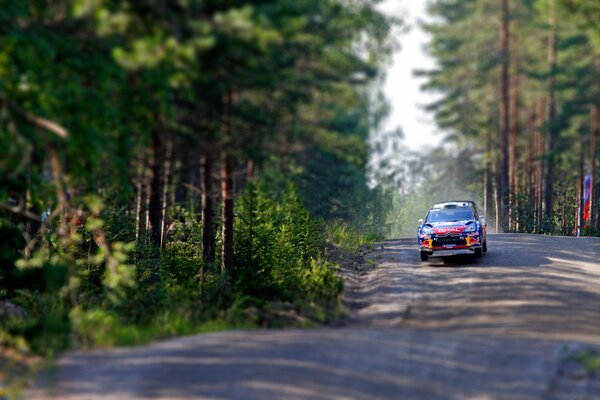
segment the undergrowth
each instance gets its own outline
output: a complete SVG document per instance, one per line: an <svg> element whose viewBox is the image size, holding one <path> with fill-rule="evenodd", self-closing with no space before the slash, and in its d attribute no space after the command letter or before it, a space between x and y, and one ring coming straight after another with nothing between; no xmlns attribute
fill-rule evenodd
<svg viewBox="0 0 600 400"><path fill-rule="evenodd" d="M118 259L110 276L106 259L89 231L105 225L108 239L131 240L131 221L101 212L101 204L92 205L97 212L92 226L83 227L68 240L62 239L63 251L53 250L56 243L51 236L43 254L34 254L28 264L17 262L15 253L10 254L13 267L3 269L0 279L11 282L11 290L0 293L0 298L26 310L25 316L0 315L0 348L10 348L21 353L51 357L66 349L105 347L142 344L163 338L228 329L248 329L258 327L310 327L332 322L341 315L342 279L337 272L338 265L327 259L327 248L332 244L353 253L381 237L371 234L361 234L343 222L327 223L311 218L294 185L283 185L276 191L261 182L249 183L237 203L235 226L234 257L235 274L231 285L227 285L221 269L202 265L200 254L200 224L198 215L178 209L171 210L177 223L171 229L165 246L159 253L143 235L134 246L129 241L114 247L111 256Z"/></svg>
<svg viewBox="0 0 600 400"><path fill-rule="evenodd" d="M326 236L328 242L341 248L350 253L357 253L365 248L371 248L374 242L382 241L384 237L382 234L374 232L365 232L363 233L353 227L349 224L343 221L335 221L327 225Z"/></svg>
<svg viewBox="0 0 600 400"><path fill-rule="evenodd" d="M578 363L589 373L593 373L600 370L600 349L585 349L574 354L569 358Z"/></svg>

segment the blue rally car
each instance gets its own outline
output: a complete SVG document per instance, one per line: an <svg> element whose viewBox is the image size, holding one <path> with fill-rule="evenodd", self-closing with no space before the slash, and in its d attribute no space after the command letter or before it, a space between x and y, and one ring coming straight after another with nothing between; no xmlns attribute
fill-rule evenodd
<svg viewBox="0 0 600 400"><path fill-rule="evenodd" d="M436 204L427 212L425 219L419 220L418 237L418 243L421 260L426 261L431 256L442 256L462 254L473 254L477 257L482 257L483 253L487 252L487 244L486 223L484 217L479 215L475 202L471 201L450 201Z"/></svg>

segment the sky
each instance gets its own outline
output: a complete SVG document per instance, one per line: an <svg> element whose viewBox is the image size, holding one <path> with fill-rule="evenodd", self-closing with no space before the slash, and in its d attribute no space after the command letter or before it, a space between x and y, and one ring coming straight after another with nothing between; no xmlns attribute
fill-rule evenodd
<svg viewBox="0 0 600 400"><path fill-rule="evenodd" d="M382 9L386 12L396 16L403 16L410 30L399 37L401 47L394 55L392 64L388 69L385 91L391 106L391 113L384 127L386 131L390 131L400 127L405 135L405 143L411 150L418 151L439 143L441 136L434 123L432 115L423 110L423 106L433 102L436 98L434 94L422 92L419 88L424 79L413 77L414 69L431 69L435 64L433 59L428 56L423 48L427 42L428 35L419 28L418 21L426 18L425 7L427 0L386 0L382 5Z"/></svg>

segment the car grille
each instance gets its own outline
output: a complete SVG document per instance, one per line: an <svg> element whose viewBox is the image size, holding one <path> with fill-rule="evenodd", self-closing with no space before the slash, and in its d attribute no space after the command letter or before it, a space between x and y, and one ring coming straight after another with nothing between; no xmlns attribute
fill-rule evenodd
<svg viewBox="0 0 600 400"><path fill-rule="evenodd" d="M453 245L466 245L466 241L465 239L460 237L461 236L449 236L447 237L441 237L435 238L433 244L434 246Z"/></svg>

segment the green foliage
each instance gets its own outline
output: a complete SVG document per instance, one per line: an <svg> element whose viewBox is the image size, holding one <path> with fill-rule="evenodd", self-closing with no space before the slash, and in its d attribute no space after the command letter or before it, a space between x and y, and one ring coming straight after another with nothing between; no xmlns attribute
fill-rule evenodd
<svg viewBox="0 0 600 400"><path fill-rule="evenodd" d="M321 228L305 209L296 189L292 184L288 184L286 189L278 193L274 193L267 188L263 182L249 184L239 202L235 248L235 267L238 274L235 289L244 301L236 305L237 310L247 303L259 308L266 306L271 302L287 303L295 305L295 311L310 315L318 320L330 318L332 313L336 313L342 288L340 278L336 276L332 265L321 259L320 253L324 250L324 239ZM261 320L261 324L270 322Z"/></svg>
<svg viewBox="0 0 600 400"><path fill-rule="evenodd" d="M92 309L84 311L76 308L71 310L72 334L78 347L89 348L140 345L171 337L220 331L228 329L243 329L252 327L248 322L242 321L234 324L228 320L220 319L212 319L203 322L196 317L190 308L185 311L179 310L175 311L167 309L161 312L146 323L135 323L124 321L120 314L102 309Z"/></svg>
<svg viewBox="0 0 600 400"><path fill-rule="evenodd" d="M70 337L71 327L68 315L68 305L54 294L44 293L32 293L21 289L10 301L26 310L26 316L11 318L7 316L0 316L1 327L0 334L3 338L0 344L12 347L16 344L19 351L26 354L31 352L49 356L53 356L58 351L66 349L70 346Z"/></svg>
<svg viewBox="0 0 600 400"><path fill-rule="evenodd" d="M155 340L180 335L188 335L201 331L200 327L194 325L194 319L184 313L175 313L166 311L157 316L148 324L136 324L124 322L120 315L101 309L92 309L84 311L78 308L74 308L70 315L73 326L73 333L77 341L78 346L86 348L97 347L127 346L143 344Z"/></svg>
<svg viewBox="0 0 600 400"><path fill-rule="evenodd" d="M600 369L600 352L596 349L587 349L576 352L568 358L580 364L589 374L594 373Z"/></svg>
<svg viewBox="0 0 600 400"><path fill-rule="evenodd" d="M366 183L367 138L375 120L383 117L385 106L374 112L368 91L393 45L389 31L395 22L377 11L377 1L219 1L143 2L108 0L69 0L53 2L0 1L0 235L0 299L7 299L27 310L26 318L3 321L1 334L14 344L27 343L30 351L49 354L72 346L106 346L144 342L156 338L230 326L312 324L330 319L337 313L342 285L333 265L325 259L325 225L317 220L341 219L364 232L377 230L385 216L378 204L384 197L381 191L370 190ZM235 169L250 159L267 178L249 185L241 196L235 224L235 276L202 264L198 202L198 159L205 153L230 155ZM161 247L156 241L154 221L158 209L164 228ZM238 195L246 182L236 173L235 185ZM150 211L151 195L161 203Z"/></svg>
<svg viewBox="0 0 600 400"><path fill-rule="evenodd" d="M391 229L392 237L416 237L418 225L418 220L425 217L425 215L432 203L430 195L426 189L419 189L413 193L402 195L396 195L394 201L393 208L394 212L390 213L389 222Z"/></svg>
<svg viewBox="0 0 600 400"><path fill-rule="evenodd" d="M69 311L71 307L77 307L81 303L105 299L111 303L118 303L123 299L125 291L133 284L132 278L135 271L127 262L132 245L119 242L108 243L103 228L104 223L100 216L103 206L101 201L95 197L88 197L80 202L80 209L68 208L59 213L53 213L41 228L46 232L31 253L15 262L17 269L10 269L10 279L17 284L12 289L10 301L26 310L26 318L11 318L4 325L3 332L7 337L22 338L28 343L28 350L50 356L56 351L68 348L71 344L71 322ZM77 218L67 219L66 214L77 215ZM58 221L53 221L53 215L58 215ZM92 282L94 278L98 280L95 286ZM77 203L78 199L72 198L73 203Z"/></svg>
<svg viewBox="0 0 600 400"><path fill-rule="evenodd" d="M600 53L600 28L597 23L600 19L600 4L594 0L560 0L559 3L563 7L570 13L577 17L577 23L582 27L587 30L591 38L597 54Z"/></svg>
<svg viewBox="0 0 600 400"><path fill-rule="evenodd" d="M159 338L233 327L307 325L330 320L339 312L342 282L335 272L336 266L321 257L325 244L322 228L309 214L293 185L283 185L280 190L271 190L263 181L248 184L239 202L235 241L235 261L237 274L233 288L228 289L221 271L208 270L201 276L201 260L198 253L200 226L195 215L187 214L174 229L168 244L158 259L151 247L144 247L143 240L131 256L136 262L139 271L135 291L125 291L127 300L108 308L88 307L76 307L69 313L76 345L83 347L125 345L144 343ZM143 265L157 261L161 279L157 283L143 276L145 271L153 270Z"/></svg>
<svg viewBox="0 0 600 400"><path fill-rule="evenodd" d="M382 241L384 237L382 234L374 232L361 233L346 222L338 220L328 224L326 231L327 242L339 247L351 254L359 253L364 247L378 241Z"/></svg>
<svg viewBox="0 0 600 400"><path fill-rule="evenodd" d="M14 289L22 285L18 281L17 272L15 269L15 262L20 258L19 249L23 248L24 244L21 231L4 219L0 219L0 238L3 238L0 242L0 299L8 297Z"/></svg>

